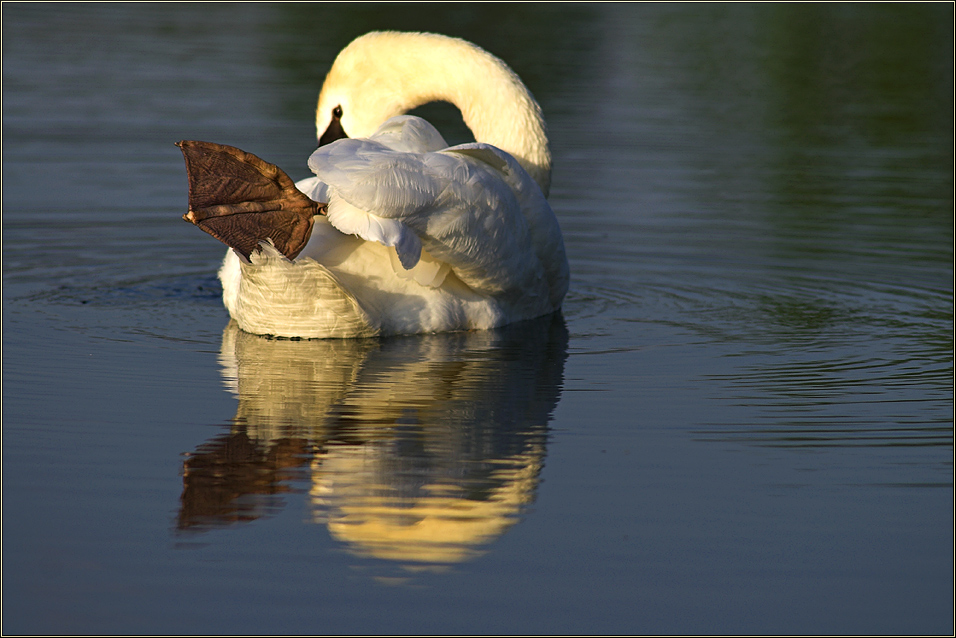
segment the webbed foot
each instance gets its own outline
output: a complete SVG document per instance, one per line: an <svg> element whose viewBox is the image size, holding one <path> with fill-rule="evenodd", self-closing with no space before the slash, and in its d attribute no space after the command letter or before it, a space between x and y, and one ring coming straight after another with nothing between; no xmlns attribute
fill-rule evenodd
<svg viewBox="0 0 956 638"><path fill-rule="evenodd" d="M292 261L306 244L311 234L314 215L325 213L326 204L314 202L296 188L291 178L278 167L236 147L201 141L181 141L177 143L184 155L189 185L188 212L182 217L237 251L248 260L252 252L260 250L259 242L269 239L280 252Z"/></svg>

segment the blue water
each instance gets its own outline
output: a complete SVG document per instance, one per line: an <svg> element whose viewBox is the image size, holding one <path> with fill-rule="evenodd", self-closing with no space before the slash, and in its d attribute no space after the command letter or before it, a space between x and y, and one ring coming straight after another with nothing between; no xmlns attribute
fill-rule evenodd
<svg viewBox="0 0 956 638"><path fill-rule="evenodd" d="M5 5L3 12L3 633L953 633L953 10L951 5L510 5ZM470 39L507 61L531 88L546 113L556 162L550 200L565 233L573 280L562 314L498 331L345 342L271 340L244 334L228 323L215 274L223 246L180 219L186 205L185 169L175 140L202 139L239 146L302 178L315 141L311 112L322 79L337 51L360 33L383 28L435 31ZM421 109L455 143L469 138L452 108Z"/></svg>

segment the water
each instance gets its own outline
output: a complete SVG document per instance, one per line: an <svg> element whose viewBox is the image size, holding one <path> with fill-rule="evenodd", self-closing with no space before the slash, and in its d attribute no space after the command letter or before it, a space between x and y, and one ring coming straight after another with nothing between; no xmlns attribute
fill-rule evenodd
<svg viewBox="0 0 956 638"><path fill-rule="evenodd" d="M18 633L949 633L953 632L953 15L951 6L646 6L3 5L3 632ZM177 139L205 139L239 146L306 178L315 96L333 55L352 38L374 28L436 31L473 40L510 62L543 104L556 158L551 201L565 232L573 280L562 315L499 331L352 342L269 341L234 330L219 300L220 245L182 220L187 187ZM454 143L469 139L452 108L422 109Z"/></svg>

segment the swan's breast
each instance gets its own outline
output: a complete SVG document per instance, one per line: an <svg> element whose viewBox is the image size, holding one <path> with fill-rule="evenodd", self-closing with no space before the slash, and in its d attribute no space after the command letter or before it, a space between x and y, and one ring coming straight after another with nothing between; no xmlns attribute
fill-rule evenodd
<svg viewBox="0 0 956 638"><path fill-rule="evenodd" d="M251 254L250 263L243 263L231 249L225 259L220 273L227 307L240 328L248 332L285 337L320 338L362 337L380 334L379 322L365 311L357 299L328 268L310 258L290 262L268 245L262 244L261 252Z"/></svg>

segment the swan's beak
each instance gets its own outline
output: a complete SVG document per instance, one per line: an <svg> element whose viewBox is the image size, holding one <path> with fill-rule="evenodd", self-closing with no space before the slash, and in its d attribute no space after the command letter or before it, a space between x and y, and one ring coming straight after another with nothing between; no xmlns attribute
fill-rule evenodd
<svg viewBox="0 0 956 638"><path fill-rule="evenodd" d="M251 253L260 250L259 243L267 240L292 261L307 243L313 229L313 217L326 212L326 204L314 202L296 188L291 178L276 166L234 147L199 141L182 141L177 143L184 155L189 185L188 213L182 217L237 251L248 260Z"/></svg>
<svg viewBox="0 0 956 638"><path fill-rule="evenodd" d="M348 138L348 136L344 130L341 123L341 119L337 117L333 117L329 125L326 130L319 139L319 145L320 147L335 141L339 139Z"/></svg>

